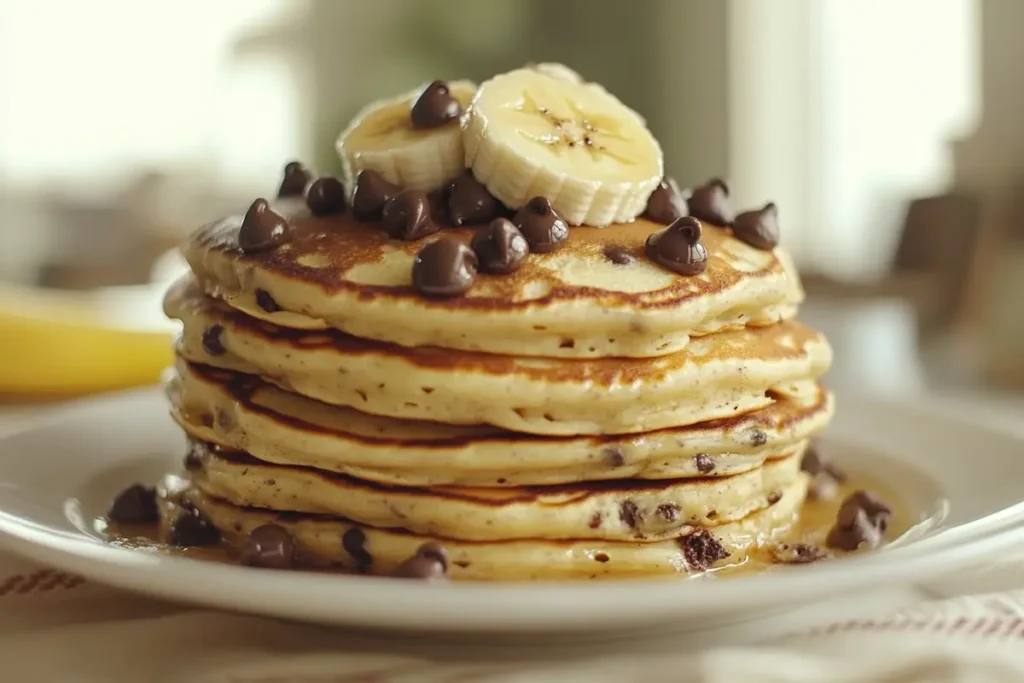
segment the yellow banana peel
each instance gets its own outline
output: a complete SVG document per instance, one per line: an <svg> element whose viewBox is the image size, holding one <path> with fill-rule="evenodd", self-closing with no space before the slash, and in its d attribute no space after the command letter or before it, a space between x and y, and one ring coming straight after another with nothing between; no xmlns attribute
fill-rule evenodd
<svg viewBox="0 0 1024 683"><path fill-rule="evenodd" d="M53 291L3 285L0 289L0 397L19 400L71 396L142 385L157 382L163 369L172 363L173 332L145 325L135 326L111 319L110 301L104 302L95 295Z"/></svg>

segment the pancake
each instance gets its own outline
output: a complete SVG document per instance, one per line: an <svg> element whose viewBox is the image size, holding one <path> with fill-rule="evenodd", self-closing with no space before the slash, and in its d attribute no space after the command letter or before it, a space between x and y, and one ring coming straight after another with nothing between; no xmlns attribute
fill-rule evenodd
<svg viewBox="0 0 1024 683"><path fill-rule="evenodd" d="M510 275L481 275L466 296L441 300L423 298L410 284L413 256L434 238L409 242L390 240L378 224L357 222L350 214L327 217L312 217L303 202L287 199L276 202L274 209L292 220L291 241L273 251L244 255L237 244L241 214L201 227L189 240L184 255L207 292L254 317L286 326L308 329L334 328L356 336L408 346L428 346L526 356L563 357L650 357L678 351L694 336L750 325L770 324L794 315L803 294L796 272L783 250L760 251L734 238L728 230L707 225L702 238L710 257L705 273L687 278L659 267L644 257L644 242L661 225L642 220L606 228L572 227L565 247L547 254L531 254L521 269ZM634 263L619 266L603 254L607 247L621 247L637 257ZM443 235L469 242L474 228L444 229ZM274 306L259 306L255 298L258 291L272 299Z"/></svg>
<svg viewBox="0 0 1024 683"><path fill-rule="evenodd" d="M414 533L466 540L550 538L555 539L659 540L685 535L696 526L708 527L739 520L768 505L780 490L801 476L800 463L806 443L797 444L785 457L745 473L727 477L653 481L625 480L532 487L481 488L453 487L416 488L389 486L313 469L268 464L239 452L227 451L194 441L187 461L193 482L200 491L239 506L339 516L377 528L401 528Z"/></svg>
<svg viewBox="0 0 1024 683"><path fill-rule="evenodd" d="M194 438L248 453L269 463L311 467L387 484L414 486L477 486L540 485L627 478L658 479L734 475L758 467L767 459L775 459L824 428L833 413L831 394L819 387L809 396L782 396L763 410L688 427L667 429L635 436L583 437L539 437L512 433L485 426L457 426L373 416L288 393L253 376L190 364L179 358L176 371L169 379L167 389L175 420Z"/></svg>
<svg viewBox="0 0 1024 683"><path fill-rule="evenodd" d="M297 559L305 567L337 568L377 575L390 576L400 563L411 557L422 543L435 540L446 546L450 559L449 576L455 580L522 580L641 577L702 572L699 547L687 542L709 533L730 555L715 566L741 563L756 548L782 535L792 525L806 494L807 480L802 476L781 491L781 497L772 505L740 521L696 532L688 537L656 542L631 542L562 540L461 541L415 534L407 531L379 529L334 517L243 508L206 495L171 476L160 486L161 510L164 527L179 514L182 502L206 515L221 532L227 545L240 549L250 531L269 522L285 527L295 539Z"/></svg>
<svg viewBox="0 0 1024 683"><path fill-rule="evenodd" d="M167 314L184 322L178 352L189 361L261 376L286 389L316 399L377 415L450 424L487 424L529 434L572 435L636 433L718 419L767 407L774 401L767 392L773 389L816 392L815 380L831 363L831 350L823 337L795 320L761 328L747 328L694 339L686 350L655 359L604 359L582 360L523 358L423 347L414 349L356 338L336 331L303 332L256 321L202 294L193 279L185 278L171 288L164 302Z"/></svg>

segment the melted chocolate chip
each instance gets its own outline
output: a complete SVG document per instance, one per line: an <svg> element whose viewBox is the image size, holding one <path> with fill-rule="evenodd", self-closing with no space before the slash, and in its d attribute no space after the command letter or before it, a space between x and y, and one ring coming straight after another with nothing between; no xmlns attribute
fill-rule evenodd
<svg viewBox="0 0 1024 683"><path fill-rule="evenodd" d="M706 454L701 453L694 456L694 464L698 472L702 474L707 474L715 470L715 462Z"/></svg>
<svg viewBox="0 0 1024 683"><path fill-rule="evenodd" d="M423 294L433 297L451 297L463 294L471 288L476 276L478 263L476 255L470 248L458 240L450 238L441 238L423 248L416 256L412 270L413 286Z"/></svg>
<svg viewBox="0 0 1024 683"><path fill-rule="evenodd" d="M621 446L608 446L602 450L606 462L609 466L614 468L621 467L625 461L624 452Z"/></svg>
<svg viewBox="0 0 1024 683"><path fill-rule="evenodd" d="M740 213L735 219L732 226L734 236L744 242L756 248L763 250L770 250L779 244L780 231L777 218L777 209L775 203L768 203L762 209Z"/></svg>
<svg viewBox="0 0 1024 683"><path fill-rule="evenodd" d="M238 237L239 245L244 253L254 253L271 250L290 240L290 227L288 221L282 216L271 209L267 200L260 198L255 200L247 211L241 224Z"/></svg>
<svg viewBox="0 0 1024 683"><path fill-rule="evenodd" d="M526 239L532 252L539 253L546 253L551 252L562 246L568 236L568 226L564 221L553 209L548 199L544 197L534 197L514 215L513 222Z"/></svg>
<svg viewBox="0 0 1024 683"><path fill-rule="evenodd" d="M311 177L311 175L307 168L300 162L296 161L291 161L285 165L284 169L283 178L278 191L278 198L302 195Z"/></svg>
<svg viewBox="0 0 1024 683"><path fill-rule="evenodd" d="M264 311L268 313L278 312L282 309L267 291L259 288L255 289L255 299L258 306Z"/></svg>
<svg viewBox="0 0 1024 683"><path fill-rule="evenodd" d="M193 507L186 507L178 517L172 523L169 530L169 541L171 545L182 547L193 547L213 545L219 542L221 537L220 533L209 518L203 513Z"/></svg>
<svg viewBox="0 0 1024 683"><path fill-rule="evenodd" d="M643 217L658 223L669 224L681 217L687 216L689 212L686 199L674 180L666 176L650 196Z"/></svg>
<svg viewBox="0 0 1024 683"><path fill-rule="evenodd" d="M411 107L410 114L410 119L414 128L432 128L444 125L457 119L461 113L461 105L451 94L446 83L442 81L434 81L425 88Z"/></svg>
<svg viewBox="0 0 1024 683"><path fill-rule="evenodd" d="M595 529L599 528L602 524L603 516L601 512L595 512L592 516L589 522L589 528Z"/></svg>
<svg viewBox="0 0 1024 683"><path fill-rule="evenodd" d="M383 211L383 227L392 238L412 241L420 239L436 232L441 228L431 218L430 201L424 192L413 190L405 190L386 202Z"/></svg>
<svg viewBox="0 0 1024 683"><path fill-rule="evenodd" d="M762 430L757 428L754 428L749 431L750 442L753 447L760 447L767 443L768 437L766 433Z"/></svg>
<svg viewBox="0 0 1024 683"><path fill-rule="evenodd" d="M719 226L729 226L735 217L729 199L730 190L726 182L718 178L713 178L704 185L694 189L688 201L689 214L698 219Z"/></svg>
<svg viewBox="0 0 1024 683"><path fill-rule="evenodd" d="M184 459L184 466L187 471L196 471L203 468L205 460L205 449L195 442L190 442L189 449Z"/></svg>
<svg viewBox="0 0 1024 683"><path fill-rule="evenodd" d="M629 499L621 503L619 511L620 520L630 528L636 528L637 524L642 521L642 514L635 503Z"/></svg>
<svg viewBox="0 0 1024 683"><path fill-rule="evenodd" d="M455 227L485 223L496 217L501 209L500 203L490 193L484 185L477 181L469 171L459 176L449 183L445 190L446 201L449 218Z"/></svg>
<svg viewBox="0 0 1024 683"><path fill-rule="evenodd" d="M772 491L767 497L767 501L768 505L773 505L777 503L781 500L783 496L780 491Z"/></svg>
<svg viewBox="0 0 1024 683"><path fill-rule="evenodd" d="M504 218L498 218L477 231L473 238L470 247L476 253L481 271L496 274L507 274L515 271L521 266L529 252L529 248L525 238L512 222Z"/></svg>
<svg viewBox="0 0 1024 683"><path fill-rule="evenodd" d="M358 528L350 528L342 535L342 547L356 563L357 570L360 572L367 572L372 565L374 559L365 548L366 537L364 532Z"/></svg>
<svg viewBox="0 0 1024 683"><path fill-rule="evenodd" d="M684 217L677 220L667 227L650 235L646 241L645 252L650 259L664 268L683 275L691 276L701 274L707 267L708 255L706 249L701 241L702 227L699 221L691 217Z"/></svg>
<svg viewBox="0 0 1024 683"><path fill-rule="evenodd" d="M382 216L386 203L400 192L400 188L386 180L376 171L365 169L357 173L352 203L353 213L356 218L363 221L370 221L379 220Z"/></svg>
<svg viewBox="0 0 1024 683"><path fill-rule="evenodd" d="M332 176L323 176L312 181L305 187L305 197L307 205L314 215L323 216L345 212L345 190L341 182Z"/></svg>
<svg viewBox="0 0 1024 683"><path fill-rule="evenodd" d="M399 578L408 578L430 580L439 580L448 578L448 554L446 549L438 543L428 542L420 546L414 555L398 566L392 575Z"/></svg>
<svg viewBox="0 0 1024 683"><path fill-rule="evenodd" d="M123 524L144 524L157 522L159 518L155 489L138 484L134 484L121 492L114 500L106 516L111 521Z"/></svg>
<svg viewBox="0 0 1024 683"><path fill-rule="evenodd" d="M839 483L845 482L847 478L846 473L825 458L817 445L812 443L805 451L801 463L801 469L806 472L812 475L824 474L829 476Z"/></svg>
<svg viewBox="0 0 1024 683"><path fill-rule="evenodd" d="M246 544L239 557L239 564L256 567L274 569L291 569L294 565L294 542L289 532L284 528L276 524L266 524L252 530L248 536Z"/></svg>
<svg viewBox="0 0 1024 683"><path fill-rule="evenodd" d="M826 542L831 547L847 551L853 551L864 545L872 549L881 544L891 513L891 509L871 495L863 491L857 491L844 500L837 515L836 523L829 532Z"/></svg>
<svg viewBox="0 0 1024 683"><path fill-rule="evenodd" d="M667 504L662 504L657 507L656 512L658 516L668 522L673 522L677 520L679 515L679 506L673 503L665 503Z"/></svg>
<svg viewBox="0 0 1024 683"><path fill-rule="evenodd" d="M604 248L603 255L616 265L630 265L636 261L636 256L626 248L620 246L612 245Z"/></svg>
<svg viewBox="0 0 1024 683"><path fill-rule="evenodd" d="M201 340L204 350L211 356L220 356L226 353L226 349L223 344L221 337L224 330L223 325L215 324L205 330L202 335Z"/></svg>
<svg viewBox="0 0 1024 683"><path fill-rule="evenodd" d="M829 554L827 550L819 546L803 543L795 544L781 544L772 548L772 554L775 562L782 564L807 564L828 558Z"/></svg>
<svg viewBox="0 0 1024 683"><path fill-rule="evenodd" d="M706 530L702 529L678 540L690 571L704 571L719 561L729 557L729 553L713 535Z"/></svg>

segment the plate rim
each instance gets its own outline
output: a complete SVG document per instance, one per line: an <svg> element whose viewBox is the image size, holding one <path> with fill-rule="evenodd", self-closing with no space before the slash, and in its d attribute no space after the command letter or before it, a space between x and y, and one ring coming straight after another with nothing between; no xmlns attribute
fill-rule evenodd
<svg viewBox="0 0 1024 683"><path fill-rule="evenodd" d="M672 577L632 580L447 583L402 582L386 577L349 576L298 571L289 573L289 582L275 581L275 572L138 551L105 544L84 532L71 533L0 509L0 546L20 556L79 574L97 583L187 604L198 604L258 614L340 625L453 632L478 631L495 632L552 630L599 631L663 623L693 611L693 596L700 590L704 612L714 602L738 613L784 603L796 606L857 586L926 578L958 568L1019 541L1024 534L1024 506L1024 502L901 547L804 567L787 567L770 574L682 581ZM32 432L44 432L87 411L107 411L126 402L162 400L162 388L158 385L77 399L45 411L0 437L0 458L10 441ZM926 417L938 417L919 403L874 397L869 400ZM967 420L955 421L960 428L1002 437L1009 443L1024 443L1018 436ZM438 623L438 609L444 606L452 621ZM203 588L190 595L187 587L197 585ZM254 604L251 596L260 595L264 601ZM387 591L387 600L380 601L381 591ZM604 623L613 614L615 624ZM311 603L309 595L321 596Z"/></svg>

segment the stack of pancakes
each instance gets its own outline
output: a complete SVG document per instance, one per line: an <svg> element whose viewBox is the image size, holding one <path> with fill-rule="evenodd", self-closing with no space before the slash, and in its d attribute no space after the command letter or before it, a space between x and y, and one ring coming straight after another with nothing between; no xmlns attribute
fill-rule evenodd
<svg viewBox="0 0 1024 683"><path fill-rule="evenodd" d="M831 396L816 382L832 359L825 339L793 319L803 291L782 249L757 248L705 220L702 238L708 257L705 271L691 277L667 270L645 256L647 237L666 225L643 218L602 227L572 226L562 248L531 254L513 274L481 275L460 297L428 297L412 286L411 271L423 246L439 236L469 244L480 225L450 227L422 240L392 240L380 222L357 218L347 208L325 214L305 197L283 194L269 208L288 222L288 239L268 250L240 248L241 214L203 227L190 238L185 254L193 272L167 293L165 311L183 323L175 372L168 386L173 415L190 438L185 481L173 501L217 529L230 547L241 548L252 530L272 522L289 532L298 563L390 576L427 541L444 546L451 578L481 580L653 575L692 572L738 563L784 534L797 518L808 488L800 461L811 437L826 426L832 412Z"/></svg>

